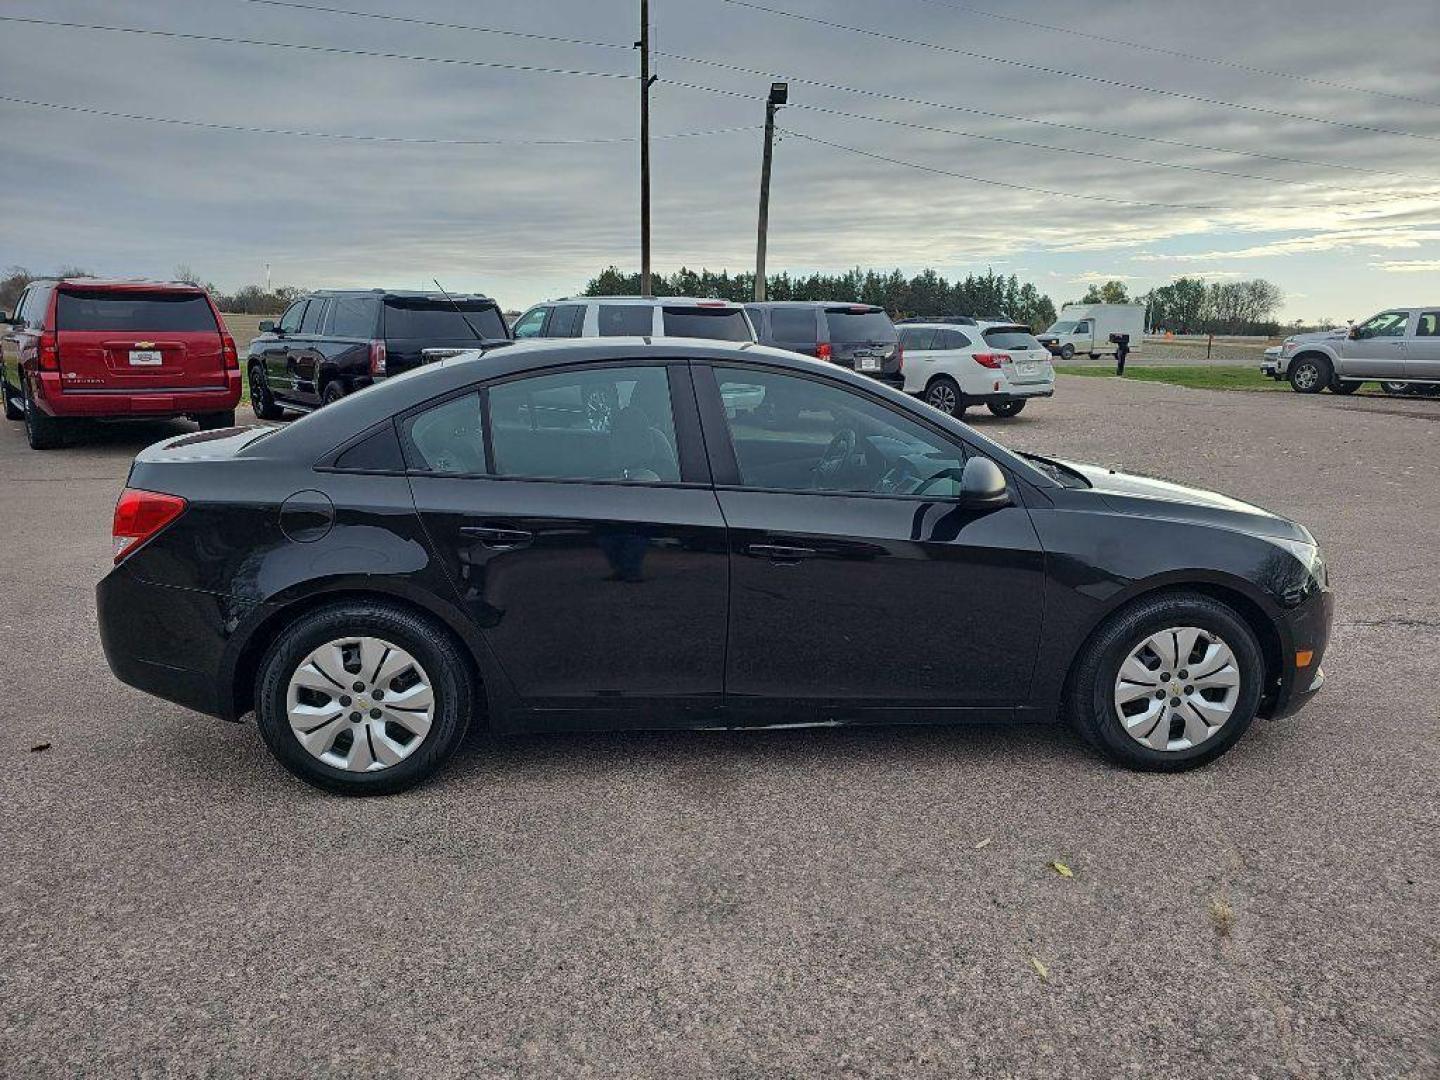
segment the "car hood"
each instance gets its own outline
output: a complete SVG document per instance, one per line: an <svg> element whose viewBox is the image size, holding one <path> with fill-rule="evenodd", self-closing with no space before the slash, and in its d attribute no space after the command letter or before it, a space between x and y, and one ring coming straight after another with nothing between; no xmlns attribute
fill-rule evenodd
<svg viewBox="0 0 1440 1080"><path fill-rule="evenodd" d="M1263 508L1213 491L1190 487L1164 480L1126 473L1090 464L1061 461L1064 466L1081 474L1090 482L1094 491L1120 512L1191 521L1269 537L1312 543L1315 539L1304 526Z"/></svg>
<svg viewBox="0 0 1440 1080"><path fill-rule="evenodd" d="M1285 340L1298 344L1345 338L1347 333L1345 330L1332 330L1295 334L1288 336Z"/></svg>

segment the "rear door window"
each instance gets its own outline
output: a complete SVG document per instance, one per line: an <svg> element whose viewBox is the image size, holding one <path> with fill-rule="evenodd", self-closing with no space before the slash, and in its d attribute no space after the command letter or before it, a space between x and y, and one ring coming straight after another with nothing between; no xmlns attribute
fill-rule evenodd
<svg viewBox="0 0 1440 1080"><path fill-rule="evenodd" d="M219 332L215 317L207 298L203 294L188 293L130 292L105 290L67 289L60 292L57 308L57 329L72 331L104 331L146 333L168 333Z"/></svg>
<svg viewBox="0 0 1440 1080"><path fill-rule="evenodd" d="M585 305L569 304L556 306L544 334L548 338L572 338L580 336L585 312Z"/></svg>
<svg viewBox="0 0 1440 1080"><path fill-rule="evenodd" d="M968 348L972 343L966 335L958 330L944 329L935 332L935 344L931 347L938 350L956 351Z"/></svg>
<svg viewBox="0 0 1440 1080"><path fill-rule="evenodd" d="M1018 350L1039 350L1043 348L1037 339L1026 329L1019 327L997 327L984 330L982 336L986 344L992 348Z"/></svg>
<svg viewBox="0 0 1440 1080"><path fill-rule="evenodd" d="M777 308L772 308L770 314L773 338L778 341L814 343L818 341L818 321L816 309L810 308Z"/></svg>
<svg viewBox="0 0 1440 1080"><path fill-rule="evenodd" d="M458 299L454 305L446 300L387 298L385 302L385 336L392 339L461 340L475 340L476 333L485 338L504 338L508 336L502 316L493 304Z"/></svg>
<svg viewBox="0 0 1440 1080"><path fill-rule="evenodd" d="M377 304L374 299L362 297L337 297L331 301L329 318L324 332L329 336L345 338L371 338L375 336L377 317Z"/></svg>
<svg viewBox="0 0 1440 1080"><path fill-rule="evenodd" d="M927 328L902 329L900 336L901 344L908 351L934 350L937 331Z"/></svg>
<svg viewBox="0 0 1440 1080"><path fill-rule="evenodd" d="M304 335L315 336L320 335L326 311L332 302L328 299L313 299L307 309L299 332Z"/></svg>
<svg viewBox="0 0 1440 1080"><path fill-rule="evenodd" d="M826 317L829 328L830 341L836 343L863 342L893 342L897 340L897 331L890 319L883 311L868 312L864 311L858 312L847 309L826 309Z"/></svg>
<svg viewBox="0 0 1440 1080"><path fill-rule="evenodd" d="M600 336L649 336L654 334L653 309L649 304L600 304L598 310L598 324Z"/></svg>
<svg viewBox="0 0 1440 1080"><path fill-rule="evenodd" d="M663 311L664 334L669 336L735 341L753 341L752 331L742 308L667 307Z"/></svg>

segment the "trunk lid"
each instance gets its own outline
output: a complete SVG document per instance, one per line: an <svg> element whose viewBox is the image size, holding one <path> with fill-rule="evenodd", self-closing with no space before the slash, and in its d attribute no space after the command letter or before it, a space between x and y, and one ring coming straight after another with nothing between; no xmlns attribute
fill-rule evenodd
<svg viewBox="0 0 1440 1080"><path fill-rule="evenodd" d="M204 291L150 287L132 288L62 286L55 301L62 391L92 392L106 390L136 392L225 388L227 382L221 326Z"/></svg>

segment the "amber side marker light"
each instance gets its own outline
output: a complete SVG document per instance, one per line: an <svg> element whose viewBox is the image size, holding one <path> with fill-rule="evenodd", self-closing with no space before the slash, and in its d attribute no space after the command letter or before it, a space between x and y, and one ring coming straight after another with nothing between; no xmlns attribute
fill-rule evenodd
<svg viewBox="0 0 1440 1080"><path fill-rule="evenodd" d="M1297 668L1306 668L1312 663L1314 656L1314 650L1297 650L1295 656L1295 660Z"/></svg>

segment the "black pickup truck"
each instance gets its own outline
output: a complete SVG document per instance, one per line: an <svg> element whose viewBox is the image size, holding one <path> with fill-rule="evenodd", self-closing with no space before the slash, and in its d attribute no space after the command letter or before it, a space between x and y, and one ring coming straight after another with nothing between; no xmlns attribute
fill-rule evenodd
<svg viewBox="0 0 1440 1080"><path fill-rule="evenodd" d="M377 380L459 352L503 344L513 339L497 302L486 296L374 289L370 290L321 290L294 301L277 322L260 322L260 334L250 343L245 364L252 406L259 419L279 419L287 408L307 412L338 399Z"/></svg>

